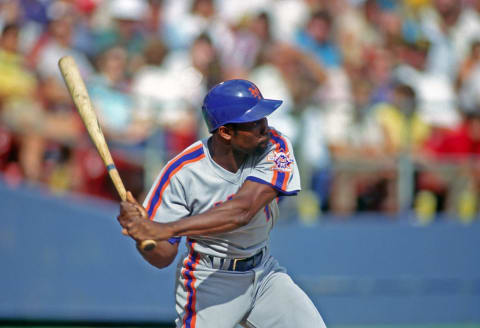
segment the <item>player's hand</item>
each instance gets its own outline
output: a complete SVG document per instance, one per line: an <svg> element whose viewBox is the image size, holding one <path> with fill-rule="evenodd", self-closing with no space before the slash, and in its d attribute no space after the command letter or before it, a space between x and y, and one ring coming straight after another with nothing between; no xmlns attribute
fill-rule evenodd
<svg viewBox="0 0 480 328"><path fill-rule="evenodd" d="M147 218L147 214L145 210L134 198L129 190L126 195L126 200L120 203L120 213L117 219L122 227L123 227L122 232L124 235L129 236L128 231L126 227L128 223L136 219L141 218Z"/></svg>
<svg viewBox="0 0 480 328"><path fill-rule="evenodd" d="M127 192L127 200L120 202L120 213L117 219L122 227L123 228L122 233L129 236L138 242L146 240L157 240L168 239L167 229L161 229L162 224L148 220L148 215L146 211L135 199L130 192Z"/></svg>

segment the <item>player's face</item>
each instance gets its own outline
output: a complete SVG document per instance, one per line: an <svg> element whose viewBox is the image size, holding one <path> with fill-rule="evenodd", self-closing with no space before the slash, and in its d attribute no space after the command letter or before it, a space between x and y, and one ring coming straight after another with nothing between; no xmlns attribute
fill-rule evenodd
<svg viewBox="0 0 480 328"><path fill-rule="evenodd" d="M267 147L270 139L269 134L268 122L266 118L261 119L253 122L243 123L239 123L235 124L235 126L231 141L232 147L236 150L247 154L262 153Z"/></svg>

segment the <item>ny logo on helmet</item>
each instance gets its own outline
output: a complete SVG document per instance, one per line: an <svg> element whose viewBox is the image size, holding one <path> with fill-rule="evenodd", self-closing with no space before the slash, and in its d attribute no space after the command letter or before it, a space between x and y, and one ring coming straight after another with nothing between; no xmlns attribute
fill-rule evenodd
<svg viewBox="0 0 480 328"><path fill-rule="evenodd" d="M258 88L254 87L252 87L248 88L248 89L255 98L262 99L262 97Z"/></svg>

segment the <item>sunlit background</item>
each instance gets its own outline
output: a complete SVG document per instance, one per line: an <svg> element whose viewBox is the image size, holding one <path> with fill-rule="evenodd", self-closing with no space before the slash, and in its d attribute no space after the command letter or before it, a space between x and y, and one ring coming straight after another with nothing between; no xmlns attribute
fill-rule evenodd
<svg viewBox="0 0 480 328"><path fill-rule="evenodd" d="M75 326L172 327L174 318L174 265L161 271L149 266L136 252L132 241L122 236L116 220L119 199L74 107L56 64L61 56L72 55L79 66L122 179L138 200L142 201L159 171L173 156L198 139L209 136L200 111L203 96L214 84L233 77L253 80L266 98L284 100L282 107L269 117L269 123L291 138L304 189L297 197L282 200L280 218L271 235L272 252L316 304L328 327L341 328L377 327L460 328L480 327L480 225L479 221L480 151L480 0L471 0L0 0L0 326Z"/></svg>

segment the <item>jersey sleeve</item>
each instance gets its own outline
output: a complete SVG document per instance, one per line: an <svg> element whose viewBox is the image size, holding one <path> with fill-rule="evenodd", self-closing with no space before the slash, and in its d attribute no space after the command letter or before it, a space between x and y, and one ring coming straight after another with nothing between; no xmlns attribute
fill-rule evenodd
<svg viewBox="0 0 480 328"><path fill-rule="evenodd" d="M166 223L176 221L190 215L190 211L187 204L185 196L185 191L177 176L165 177L165 174L160 174L147 196L143 205L147 212L150 219L157 222ZM173 237L168 240L171 244L180 242L181 237Z"/></svg>
<svg viewBox="0 0 480 328"><path fill-rule="evenodd" d="M272 128L270 133L271 139L271 144L267 151L259 158L247 180L269 185L278 191L279 195L286 196L296 195L301 189L299 171L294 155L292 146L289 140Z"/></svg>

